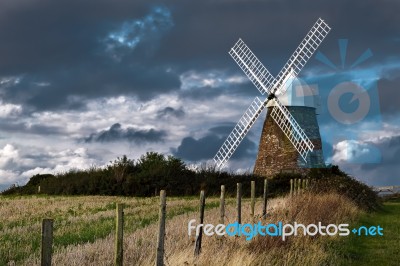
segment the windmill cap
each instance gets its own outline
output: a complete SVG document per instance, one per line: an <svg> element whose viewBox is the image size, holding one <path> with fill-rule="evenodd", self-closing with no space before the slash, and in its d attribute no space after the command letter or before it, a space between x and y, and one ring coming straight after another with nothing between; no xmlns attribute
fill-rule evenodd
<svg viewBox="0 0 400 266"><path fill-rule="evenodd" d="M315 84L308 84L303 80L299 78L294 78L290 85L286 88L286 92L282 94L277 95L277 99L278 98L282 105L289 106L304 106L316 108L320 107L320 100L318 86ZM275 102L271 100L267 106L274 106Z"/></svg>

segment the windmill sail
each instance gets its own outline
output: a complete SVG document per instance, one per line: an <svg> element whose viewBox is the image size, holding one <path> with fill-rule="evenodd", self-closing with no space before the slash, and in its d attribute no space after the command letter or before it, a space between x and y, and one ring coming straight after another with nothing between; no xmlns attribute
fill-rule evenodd
<svg viewBox="0 0 400 266"><path fill-rule="evenodd" d="M292 70L296 77L319 46L331 29L320 17L305 37L295 51L291 56L280 72L277 77L277 81L274 85L275 90L277 90L277 94L281 94L285 93L287 86L282 86L285 78Z"/></svg>
<svg viewBox="0 0 400 266"><path fill-rule="evenodd" d="M275 83L275 79L254 54L240 38L235 45L230 49L229 53L234 60L248 77L260 92L263 96L264 93L270 93L271 87Z"/></svg>
<svg viewBox="0 0 400 266"><path fill-rule="evenodd" d="M276 123L288 138L299 153L306 162L307 160L307 153L313 151L314 147L313 143L309 139L303 130L291 114L287 108L278 101L278 99L275 99L275 105L272 110L270 114Z"/></svg>
<svg viewBox="0 0 400 266"><path fill-rule="evenodd" d="M264 110L266 103L262 101L257 97L256 97L234 128L218 151L214 158L214 161L217 165L218 168L225 164L232 155L240 143L244 138L263 110Z"/></svg>

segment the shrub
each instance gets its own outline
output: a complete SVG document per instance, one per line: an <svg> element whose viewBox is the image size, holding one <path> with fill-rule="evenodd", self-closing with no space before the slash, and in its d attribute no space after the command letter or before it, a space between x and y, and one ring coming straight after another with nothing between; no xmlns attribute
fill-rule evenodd
<svg viewBox="0 0 400 266"><path fill-rule="evenodd" d="M362 209L368 211L376 210L381 207L381 202L376 192L373 191L370 187L363 183L350 176L346 175L334 175L322 178L317 181L312 190L322 193L336 192L341 195L343 195L350 199Z"/></svg>
<svg viewBox="0 0 400 266"><path fill-rule="evenodd" d="M250 173L240 173L242 174L223 172L212 166L203 165L197 170L189 169L181 159L154 152L148 152L136 161L129 159L125 155L117 159L104 168L92 167L86 170L73 170L55 175L34 175L25 186L17 187L11 187L1 194L33 194L38 193L38 185L41 193L52 195L114 195L137 196L152 196L158 194L159 190L166 189L169 196L198 195L199 190L204 189L207 195L219 195L221 185L225 185L227 195L236 195L236 183L242 183L243 197L250 197L250 181L256 181L256 195L262 195L263 189L264 177L256 176ZM372 210L379 207L379 201L377 195L367 186L344 173L336 165L325 168L311 170L308 177L317 180L313 190L326 193L336 192L351 199L364 210ZM305 178L301 174L281 173L268 180L268 186L269 198L288 194L290 187L290 179Z"/></svg>

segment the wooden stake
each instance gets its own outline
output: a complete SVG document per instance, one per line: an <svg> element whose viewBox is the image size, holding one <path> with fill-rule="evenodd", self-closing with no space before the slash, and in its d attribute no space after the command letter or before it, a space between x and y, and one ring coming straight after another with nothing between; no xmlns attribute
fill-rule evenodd
<svg viewBox="0 0 400 266"><path fill-rule="evenodd" d="M293 194L293 179L290 179L290 195L292 198Z"/></svg>
<svg viewBox="0 0 400 266"><path fill-rule="evenodd" d="M268 180L266 179L264 179L264 183L263 196L263 210L262 215L264 219L266 218L267 210L267 205L268 189Z"/></svg>
<svg viewBox="0 0 400 266"><path fill-rule="evenodd" d="M200 224L203 224L204 220L205 199L205 197L204 190L202 190L200 194L200 212L199 216ZM195 244L195 248L194 255L197 256L200 254L201 250L201 244L202 240L203 228L200 229L199 234L196 238Z"/></svg>
<svg viewBox="0 0 400 266"><path fill-rule="evenodd" d="M41 256L41 266L51 266L52 262L52 253L53 233L53 219L43 219L42 224L42 235Z"/></svg>
<svg viewBox="0 0 400 266"><path fill-rule="evenodd" d="M302 179L298 179L298 187L297 185L298 190L298 194L302 193L301 192L301 185Z"/></svg>
<svg viewBox="0 0 400 266"><path fill-rule="evenodd" d="M220 204L220 224L224 224L225 212L225 186L223 185L221 185L221 189Z"/></svg>
<svg viewBox="0 0 400 266"><path fill-rule="evenodd" d="M160 198L159 219L159 224L158 243L156 253L156 266L163 266L164 264L164 246L165 230L166 210L166 191L161 189L160 194Z"/></svg>
<svg viewBox="0 0 400 266"><path fill-rule="evenodd" d="M255 181L251 181L251 216L254 223L255 207Z"/></svg>
<svg viewBox="0 0 400 266"><path fill-rule="evenodd" d="M241 223L241 205L242 189L242 185L241 183L237 183L237 221L240 225Z"/></svg>
<svg viewBox="0 0 400 266"><path fill-rule="evenodd" d="M118 266L122 266L123 264L123 229L124 221L123 204L117 204L116 209L116 227L115 248L115 265Z"/></svg>

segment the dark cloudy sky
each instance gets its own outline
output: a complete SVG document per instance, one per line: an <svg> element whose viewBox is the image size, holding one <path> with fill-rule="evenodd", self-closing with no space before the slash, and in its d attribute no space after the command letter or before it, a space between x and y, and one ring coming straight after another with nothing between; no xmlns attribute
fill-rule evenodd
<svg viewBox="0 0 400 266"><path fill-rule="evenodd" d="M311 58L299 77L318 88L321 101L320 128L324 143L324 154L327 162L338 164L349 173L371 185L400 185L400 67L400 1L288 1L242 1L238 0L196 1L156 1L100 0L92 1L8 0L0 3L0 189L15 183L24 184L32 174L60 172L75 168L86 168L94 165L101 166L124 154L135 159L149 150L179 156L189 164L210 160L249 104L258 92L227 53L240 36L275 76L319 16L331 26L332 30L319 49L320 56ZM345 82L357 83L369 92L370 111L362 120L348 125L336 120L327 110L330 92L339 84ZM259 119L228 165L231 170L251 170L255 160L263 119ZM344 95L341 105L349 105L349 113L357 103Z"/></svg>

